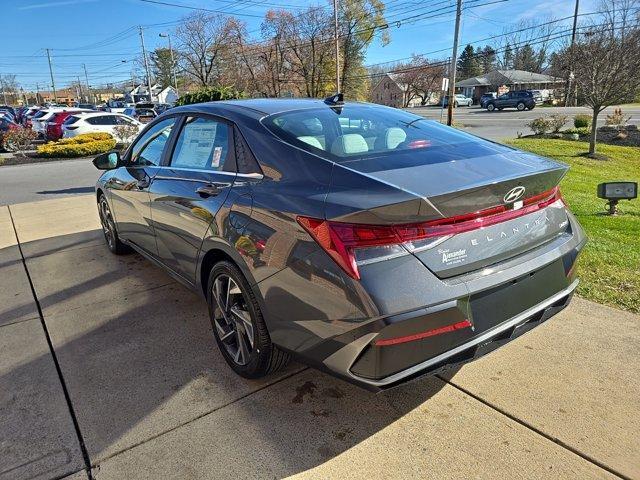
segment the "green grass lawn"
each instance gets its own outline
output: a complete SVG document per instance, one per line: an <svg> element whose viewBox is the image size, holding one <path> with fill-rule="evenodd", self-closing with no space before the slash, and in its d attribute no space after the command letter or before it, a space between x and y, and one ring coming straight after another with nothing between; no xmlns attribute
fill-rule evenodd
<svg viewBox="0 0 640 480"><path fill-rule="evenodd" d="M640 199L619 202L620 216L603 215L606 202L596 197L596 187L600 182L623 180L640 182L640 148L603 145L598 145L598 152L609 157L608 161L592 160L579 155L589 150L586 142L544 139L514 139L507 142L512 146L561 161L570 165L571 169L561 184L562 193L569 206L581 223L589 237L589 241L579 260L579 275L581 279L578 294L591 300L640 314Z"/></svg>

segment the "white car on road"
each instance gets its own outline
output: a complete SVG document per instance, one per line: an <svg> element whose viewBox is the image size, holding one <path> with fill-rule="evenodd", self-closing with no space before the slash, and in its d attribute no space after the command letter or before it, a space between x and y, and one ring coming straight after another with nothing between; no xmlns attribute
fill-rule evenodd
<svg viewBox="0 0 640 480"><path fill-rule="evenodd" d="M103 132L108 133L115 137L114 128L119 125L128 125L136 127L140 132L144 125L136 120L123 114L107 112L92 112L90 113L80 113L68 117L62 125L63 134L63 138L71 138L81 134Z"/></svg>

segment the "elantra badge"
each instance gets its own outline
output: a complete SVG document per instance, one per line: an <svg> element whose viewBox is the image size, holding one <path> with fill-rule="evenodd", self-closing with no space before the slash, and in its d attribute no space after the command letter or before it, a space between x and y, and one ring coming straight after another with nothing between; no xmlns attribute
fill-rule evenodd
<svg viewBox="0 0 640 480"><path fill-rule="evenodd" d="M521 186L519 186L512 189L508 192L507 192L503 198L504 202L506 203L510 203L514 202L519 199L524 195L525 191L525 187Z"/></svg>

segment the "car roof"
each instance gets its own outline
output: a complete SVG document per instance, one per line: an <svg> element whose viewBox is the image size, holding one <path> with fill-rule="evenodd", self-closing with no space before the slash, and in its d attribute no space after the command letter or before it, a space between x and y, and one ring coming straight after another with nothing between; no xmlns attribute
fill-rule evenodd
<svg viewBox="0 0 640 480"><path fill-rule="evenodd" d="M124 116L120 113L116 112L93 111L79 111L74 113L84 118L90 117L105 116L111 115L118 116Z"/></svg>
<svg viewBox="0 0 640 480"><path fill-rule="evenodd" d="M331 108L331 105L326 103L321 99L303 98L291 99L262 98L258 99L230 100L201 103L175 107L168 110L161 115L161 117L182 113L227 114L232 114L248 116L256 118L277 113L315 108ZM381 105L362 102L344 102L343 106L357 105L362 106L373 106L381 108L389 108Z"/></svg>

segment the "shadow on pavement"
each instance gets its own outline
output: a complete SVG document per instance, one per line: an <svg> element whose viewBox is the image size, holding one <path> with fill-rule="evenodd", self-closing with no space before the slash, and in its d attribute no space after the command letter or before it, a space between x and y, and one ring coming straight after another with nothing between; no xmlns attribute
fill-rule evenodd
<svg viewBox="0 0 640 480"><path fill-rule="evenodd" d="M38 191L37 194L47 195L56 194L71 194L92 193L96 190L94 186L89 186L87 187L73 187L64 189L52 190Z"/></svg>
<svg viewBox="0 0 640 480"><path fill-rule="evenodd" d="M242 463L246 471L261 472L265 460L260 452L262 442L276 430L278 438L269 448L277 450L278 475L289 475L312 468L361 442L418 406L440 390L444 384L435 378L416 380L409 388L401 387L376 395L310 369L300 375L301 366L293 363L282 372L262 380L250 381L235 375L218 352L204 300L173 281L161 270L135 254L117 257L109 253L105 246L95 244L101 232L97 230L43 240L22 245L23 251L32 253L27 262L86 447L93 464L204 417L231 415L224 424L234 424L244 431ZM0 385L13 391L0 405L0 412L12 412L11 400L33 390L32 372L49 359L47 352L0 374ZM251 394L265 388L277 388L277 398L269 403L269 411L253 408ZM300 444L291 444L286 438L298 438L304 429L314 429L315 447L303 456ZM6 428L15 429L18 422L38 436L40 420L18 413ZM216 442L234 443L233 430L222 429L209 432ZM0 431L0 436L8 440L0 444L0 459L20 445L12 445L11 437ZM212 456L220 455L220 465L236 462L223 452L210 451Z"/></svg>

